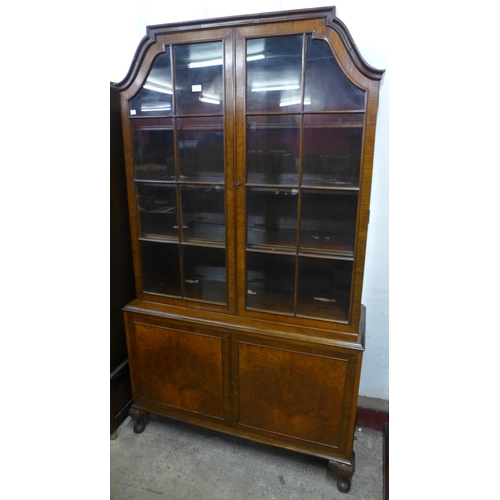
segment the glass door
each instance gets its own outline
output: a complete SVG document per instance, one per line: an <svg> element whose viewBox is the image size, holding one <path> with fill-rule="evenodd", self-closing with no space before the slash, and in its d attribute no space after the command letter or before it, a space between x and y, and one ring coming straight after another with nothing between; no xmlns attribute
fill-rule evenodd
<svg viewBox="0 0 500 500"><path fill-rule="evenodd" d="M141 88L129 102L129 110L133 152L135 189L142 292L157 296L224 305L228 303L228 280L227 219L234 217L226 210L227 184L227 165L225 137L225 69L224 65L225 39L182 44L172 44L165 47L165 52L157 55Z"/></svg>
<svg viewBox="0 0 500 500"><path fill-rule="evenodd" d="M308 32L259 37L247 30L238 41L240 58L244 53L244 63L239 63L245 84L244 98L238 101L240 119L244 122L244 133L238 143L244 143L244 151L238 155L239 163L244 166L239 173L238 207L244 214L244 229L239 228L239 258L245 262L244 276L239 276L241 309L247 314L276 313L293 317L316 318L347 322L349 318L355 255L355 240L359 201L361 156L367 93L354 85L342 72L328 43L322 39L316 39Z"/></svg>

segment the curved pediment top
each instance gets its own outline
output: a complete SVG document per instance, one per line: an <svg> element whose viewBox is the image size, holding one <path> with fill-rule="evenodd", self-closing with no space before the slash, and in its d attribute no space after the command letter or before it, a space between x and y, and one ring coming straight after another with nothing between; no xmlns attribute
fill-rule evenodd
<svg viewBox="0 0 500 500"><path fill-rule="evenodd" d="M114 85L119 91L123 91L127 89L132 83L143 59L149 47L155 43L156 39L155 35L150 34L148 26L147 31L147 35L143 38L139 44L133 57L132 62L128 71L124 79L119 82L115 82Z"/></svg>
<svg viewBox="0 0 500 500"><path fill-rule="evenodd" d="M336 17L334 8L332 17L328 19L326 25L335 31L341 38L354 64L363 75L372 80L382 80L385 70L380 70L375 68L368 64L362 56L351 35L345 24L340 19Z"/></svg>
<svg viewBox="0 0 500 500"><path fill-rule="evenodd" d="M127 89L133 81L145 55L150 46L155 44L160 36L196 30L237 27L271 23L323 19L325 27L335 31L341 39L353 63L364 76L372 80L382 80L385 70L379 70L369 65L362 56L346 26L336 15L336 10L334 6L316 8L274 12L197 20L147 26L147 35L141 41L134 55L129 71L123 80L114 85L121 91Z"/></svg>

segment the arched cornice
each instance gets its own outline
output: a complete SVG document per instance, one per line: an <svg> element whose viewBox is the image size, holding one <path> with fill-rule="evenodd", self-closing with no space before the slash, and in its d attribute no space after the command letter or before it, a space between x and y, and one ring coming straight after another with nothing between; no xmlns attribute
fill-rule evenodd
<svg viewBox="0 0 500 500"><path fill-rule="evenodd" d="M250 26L256 24L322 19L326 28L333 30L340 38L354 66L367 78L373 80L381 80L385 71L376 69L368 64L361 55L352 37L344 23L337 18L335 6L299 10L274 12L192 21L148 26L146 35L141 41L135 53L130 67L124 79L114 84L120 91L126 90L134 80L145 56L149 48L156 43L160 36L188 31L226 27Z"/></svg>
<svg viewBox="0 0 500 500"><path fill-rule="evenodd" d="M113 83L119 91L123 91L127 89L131 84L135 78L144 57L146 53L150 46L155 44L156 36L151 37L150 31L150 27L147 27L147 35L143 38L139 44L133 57L132 62L128 71L124 79L119 82Z"/></svg>
<svg viewBox="0 0 500 500"><path fill-rule="evenodd" d="M330 11L331 17L327 19L326 25L332 29L338 34L346 48L349 55L356 67L363 75L372 80L382 80L385 70L380 70L373 67L366 62L362 56L349 31L345 25L335 14L335 8Z"/></svg>

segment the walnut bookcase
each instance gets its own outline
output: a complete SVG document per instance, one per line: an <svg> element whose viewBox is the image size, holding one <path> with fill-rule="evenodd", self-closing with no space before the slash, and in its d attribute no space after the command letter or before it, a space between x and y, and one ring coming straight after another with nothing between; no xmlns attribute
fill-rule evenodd
<svg viewBox="0 0 500 500"><path fill-rule="evenodd" d="M331 7L152 26L148 28L124 80L116 84L120 97L136 293L136 298L124 308L133 397L130 414L136 421L134 431L143 432L150 412L327 459L330 468L338 474L338 489L347 493L354 470L353 438L364 342L365 314L361 301L378 96L383 73L364 62L346 28Z"/></svg>

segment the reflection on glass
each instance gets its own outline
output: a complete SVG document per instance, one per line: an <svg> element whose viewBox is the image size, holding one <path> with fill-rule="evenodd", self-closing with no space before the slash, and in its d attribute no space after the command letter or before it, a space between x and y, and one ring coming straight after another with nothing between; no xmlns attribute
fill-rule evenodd
<svg viewBox="0 0 500 500"><path fill-rule="evenodd" d="M304 108L308 111L355 110L365 110L365 92L349 81L340 68L327 42L319 39L312 39L312 35L308 35L306 43L305 92L305 99L308 103Z"/></svg>
<svg viewBox="0 0 500 500"><path fill-rule="evenodd" d="M268 116L248 116L247 121L247 182L261 184L281 184L298 185L298 175L300 143L300 115L270 115Z"/></svg>
<svg viewBox="0 0 500 500"><path fill-rule="evenodd" d="M166 52L158 55L155 59L147 78L141 89L130 102L130 112L131 116L149 116L168 115L172 113L172 86L171 71L170 52L168 46Z"/></svg>
<svg viewBox="0 0 500 500"><path fill-rule="evenodd" d="M175 55L176 97L177 113L182 114L192 114L196 113L205 114L221 113L223 109L223 68L222 41L214 42L179 45L174 47Z"/></svg>
<svg viewBox="0 0 500 500"><path fill-rule="evenodd" d="M224 182L224 150L223 121L222 117L199 117L195 118L186 118L178 119L178 143L179 165L179 177L181 181L218 182Z"/></svg>
<svg viewBox="0 0 500 500"><path fill-rule="evenodd" d="M182 241L200 241L220 243L225 243L225 221L224 198L224 186L191 186L181 185L182 217Z"/></svg>
<svg viewBox="0 0 500 500"><path fill-rule="evenodd" d="M270 247L274 249L288 249L296 247L296 239L298 204L298 189L281 189L247 188L247 246L252 247Z"/></svg>
<svg viewBox="0 0 500 500"><path fill-rule="evenodd" d="M294 306L295 257L291 256L251 252L247 252L247 308L258 309L292 314Z"/></svg>
<svg viewBox="0 0 500 500"><path fill-rule="evenodd" d="M171 181L175 180L174 138L173 125L173 120L149 120L133 121L132 125L133 129L133 144L135 171L135 178L139 180L158 180Z"/></svg>
<svg viewBox="0 0 500 500"><path fill-rule="evenodd" d="M144 238L162 238L171 237L178 238L178 226L177 215L176 192L175 187L171 186L141 185L137 185L137 200L140 224L140 235Z"/></svg>
<svg viewBox="0 0 500 500"><path fill-rule="evenodd" d="M352 270L352 261L335 260L299 257L298 295L297 314L305 316L316 317L346 321L348 317Z"/></svg>
<svg viewBox="0 0 500 500"><path fill-rule="evenodd" d="M337 115L304 115L303 152L303 171L302 184L307 185L341 187L359 187L359 179L363 126L363 114L339 114Z"/></svg>
<svg viewBox="0 0 500 500"><path fill-rule="evenodd" d="M302 35L291 35L247 40L247 110L251 112L282 111L292 112L301 110L302 82Z"/></svg>
<svg viewBox="0 0 500 500"><path fill-rule="evenodd" d="M226 274L225 249L190 246L183 246L184 260L184 283L185 297L188 298L213 302L226 303Z"/></svg>
<svg viewBox="0 0 500 500"><path fill-rule="evenodd" d="M179 252L177 244L173 244L144 241L140 241L141 262L143 289L145 292L156 293L165 295L180 296L181 294L179 263Z"/></svg>
<svg viewBox="0 0 500 500"><path fill-rule="evenodd" d="M308 252L333 253L348 256L353 256L358 193L333 193L322 191L303 190L302 194L301 213L300 251Z"/></svg>

